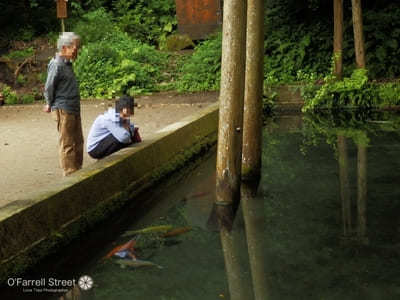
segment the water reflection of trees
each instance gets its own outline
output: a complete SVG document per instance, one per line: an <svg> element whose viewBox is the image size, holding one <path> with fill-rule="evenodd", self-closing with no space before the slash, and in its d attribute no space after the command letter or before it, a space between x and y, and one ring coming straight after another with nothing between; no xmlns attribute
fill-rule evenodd
<svg viewBox="0 0 400 300"><path fill-rule="evenodd" d="M361 295L369 296L372 292L378 298L394 299L393 295L398 295L392 277L397 276L400 248L396 242L396 228L400 228L394 217L399 207L398 195L400 191L396 186L399 175L392 172L398 169L397 157L400 126L400 116L385 113L361 112L348 112L340 115L338 121L333 114L323 113L317 116L305 114L302 125L285 133L279 128L272 131L264 139L266 160L264 158L262 190L264 197L267 226L266 235L271 240L267 252L269 279L272 283L270 292L278 299L282 294L288 299L296 299L296 295L307 299L337 299L341 298L356 299Z"/></svg>
<svg viewBox="0 0 400 300"><path fill-rule="evenodd" d="M342 204L343 237L345 241L349 239L356 240L362 244L368 244L367 229L367 215L366 211L367 195L367 147L361 144L357 145L357 222L352 222L352 211L351 194L349 180L349 169L347 147L347 142L345 137L339 134L337 140L339 172L340 192ZM357 228L353 229L353 224L357 224Z"/></svg>
<svg viewBox="0 0 400 300"><path fill-rule="evenodd" d="M337 136L342 136L351 139L355 144L368 146L370 142L370 138L375 136L381 132L394 132L400 135L400 116L389 112L379 111L374 111L356 110L352 111L322 111L317 114L309 113L303 115L303 126L301 130L303 137L301 148L302 153L306 153L308 148L327 143L335 150L335 154L337 154Z"/></svg>
<svg viewBox="0 0 400 300"><path fill-rule="evenodd" d="M308 148L323 143L327 143L332 146L338 159L340 191L342 204L343 238L355 240L363 244L368 244L367 229L367 214L366 210L367 194L367 156L370 139L378 135L382 132L389 132L400 133L400 117L389 112L375 111L355 110L353 111L326 111L315 114L306 114L303 118L304 125L302 131L304 139L301 148L302 152L306 153ZM353 216L352 207L352 199L350 193L347 146L348 141L352 141L357 147L357 192L356 211L357 217Z"/></svg>

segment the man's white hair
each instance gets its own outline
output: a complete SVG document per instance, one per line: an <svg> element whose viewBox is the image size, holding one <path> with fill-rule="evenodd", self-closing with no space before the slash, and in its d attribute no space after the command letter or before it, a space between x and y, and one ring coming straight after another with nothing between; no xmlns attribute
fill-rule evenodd
<svg viewBox="0 0 400 300"><path fill-rule="evenodd" d="M65 46L69 46L76 40L80 40L80 36L73 32L64 32L60 34L60 35L57 42L57 47L58 51L61 51L64 45Z"/></svg>

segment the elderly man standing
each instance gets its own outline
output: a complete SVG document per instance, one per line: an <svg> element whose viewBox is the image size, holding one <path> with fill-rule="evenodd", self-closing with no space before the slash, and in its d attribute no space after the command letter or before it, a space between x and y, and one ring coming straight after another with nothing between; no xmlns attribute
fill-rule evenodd
<svg viewBox="0 0 400 300"><path fill-rule="evenodd" d="M79 86L72 67L72 62L77 56L80 44L80 37L72 32L63 32L59 37L57 44L58 51L55 57L50 60L48 67L48 71L44 94L47 104L44 109L45 112L52 112L55 116L57 123L57 129L59 133L59 143L60 163L64 173L64 177L78 170L82 167L83 157L83 138L80 113L80 99Z"/></svg>

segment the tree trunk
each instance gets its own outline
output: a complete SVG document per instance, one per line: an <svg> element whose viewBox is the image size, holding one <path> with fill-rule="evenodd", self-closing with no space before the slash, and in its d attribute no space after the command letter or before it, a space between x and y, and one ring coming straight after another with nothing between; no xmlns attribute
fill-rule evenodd
<svg viewBox="0 0 400 300"><path fill-rule="evenodd" d="M341 79L343 70L342 56L343 46L343 0L334 0L334 47L333 51L334 59L334 74L337 79Z"/></svg>
<svg viewBox="0 0 400 300"><path fill-rule="evenodd" d="M362 10L361 4L361 0L352 0L352 6L353 26L354 34L355 52L357 68L366 68L365 55L365 49L363 33Z"/></svg>
<svg viewBox="0 0 400 300"><path fill-rule="evenodd" d="M240 198L241 165L242 151L242 138L244 91L245 57L246 25L246 1L242 0L233 0L224 2L223 31L222 47L221 78L219 120L218 142L217 151L217 165L216 200L216 204L226 205L237 204Z"/></svg>

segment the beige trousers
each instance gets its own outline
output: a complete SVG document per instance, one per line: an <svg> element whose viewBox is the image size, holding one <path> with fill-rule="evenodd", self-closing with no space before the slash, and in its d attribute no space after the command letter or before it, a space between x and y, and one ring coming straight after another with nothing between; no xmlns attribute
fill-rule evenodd
<svg viewBox="0 0 400 300"><path fill-rule="evenodd" d="M57 123L57 129L59 133L59 151L60 163L61 167L64 171L64 176L68 175L80 169L81 169L83 161L83 147L84 143L81 122L81 118L79 114L74 114L68 113L64 110L59 109L53 111L54 116Z"/></svg>

